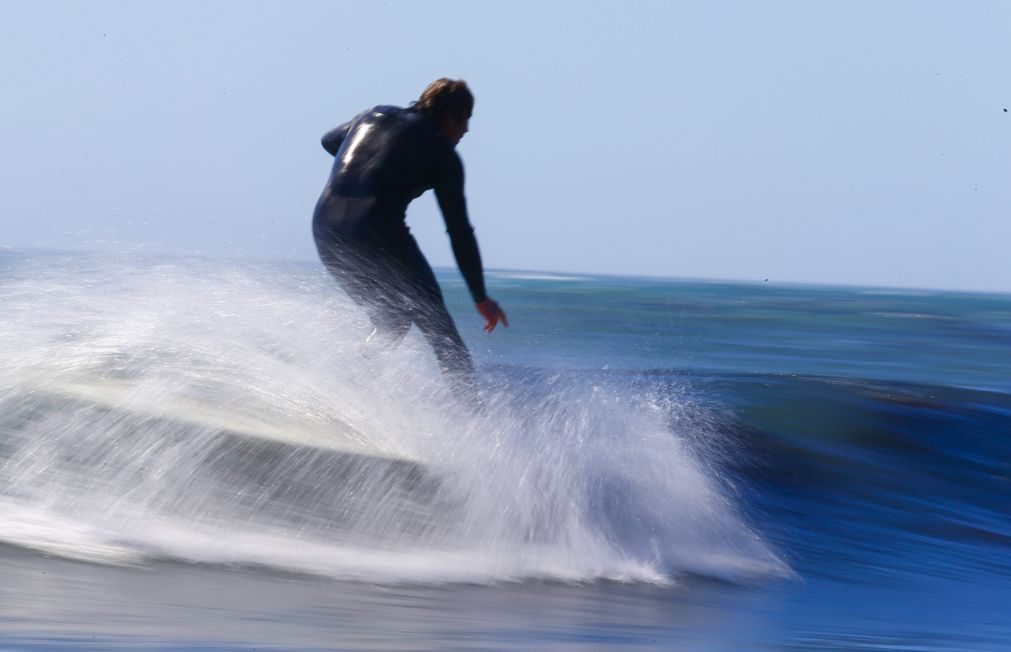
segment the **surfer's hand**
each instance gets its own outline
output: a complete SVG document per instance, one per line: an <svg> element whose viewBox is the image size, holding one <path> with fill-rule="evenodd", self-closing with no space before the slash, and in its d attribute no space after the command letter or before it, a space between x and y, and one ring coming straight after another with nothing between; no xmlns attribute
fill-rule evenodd
<svg viewBox="0 0 1011 652"><path fill-rule="evenodd" d="M502 322L505 327L509 326L506 315L497 302L489 298L475 304L477 309L486 322L484 328L485 332L492 332L500 321Z"/></svg>

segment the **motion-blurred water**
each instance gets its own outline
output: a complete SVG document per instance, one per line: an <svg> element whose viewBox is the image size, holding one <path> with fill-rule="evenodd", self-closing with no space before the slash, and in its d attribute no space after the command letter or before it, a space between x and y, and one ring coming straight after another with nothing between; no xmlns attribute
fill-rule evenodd
<svg viewBox="0 0 1011 652"><path fill-rule="evenodd" d="M368 350L366 319L316 266L34 253L0 257L0 570L0 647L62 647L471 649L653 647L729 649L1003 649L1011 646L1009 487L1011 456L1011 297L937 293L491 273L489 287L509 313L513 329L485 337L455 273L443 274L448 299L483 374L479 398L452 396L423 341L414 334L393 352ZM196 399L241 414L324 433L352 432L357 446L414 460L401 463L236 436L214 424L159 418L157 408ZM111 409L61 395L52 388L81 379L125 382L131 409Z"/></svg>

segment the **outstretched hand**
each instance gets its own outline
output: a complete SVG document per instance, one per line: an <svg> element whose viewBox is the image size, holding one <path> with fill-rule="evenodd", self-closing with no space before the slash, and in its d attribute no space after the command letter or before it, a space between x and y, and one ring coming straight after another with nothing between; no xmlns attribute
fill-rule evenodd
<svg viewBox="0 0 1011 652"><path fill-rule="evenodd" d="M506 315L497 302L489 298L475 304L478 311L486 322L484 328L485 332L492 332L500 321L507 328L509 325Z"/></svg>

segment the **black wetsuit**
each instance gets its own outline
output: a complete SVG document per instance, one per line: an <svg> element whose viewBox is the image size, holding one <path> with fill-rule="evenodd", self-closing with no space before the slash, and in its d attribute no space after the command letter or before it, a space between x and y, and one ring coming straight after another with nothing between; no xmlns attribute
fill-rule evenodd
<svg viewBox="0 0 1011 652"><path fill-rule="evenodd" d="M322 145L335 159L331 174L315 208L312 231L322 262L350 296L365 308L378 334L395 340L404 336L414 322L434 349L442 370L461 380L472 381L473 369L471 358L446 307L434 274L405 223L407 204L433 187L447 227L456 259L475 303L486 299L480 253L465 209L463 165L452 144L431 119L412 109L378 105L322 136Z"/></svg>

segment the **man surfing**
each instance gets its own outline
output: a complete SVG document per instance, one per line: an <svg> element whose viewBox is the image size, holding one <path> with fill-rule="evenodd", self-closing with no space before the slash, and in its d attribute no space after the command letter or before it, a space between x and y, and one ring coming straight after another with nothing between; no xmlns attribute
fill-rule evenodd
<svg viewBox="0 0 1011 652"><path fill-rule="evenodd" d="M508 328L507 316L498 304L486 295L481 257L465 206L463 165L455 148L468 129L475 99L464 81L442 78L430 84L415 103L406 108L379 106L369 109L324 135L321 144L335 159L330 176L314 209L313 234L322 263L353 299L366 310L374 329L368 340L397 344L415 323L433 349L442 370L456 388L476 386L472 359L446 306L436 278L405 223L408 203L429 189L434 189L449 235L454 256L488 333L500 322Z"/></svg>

